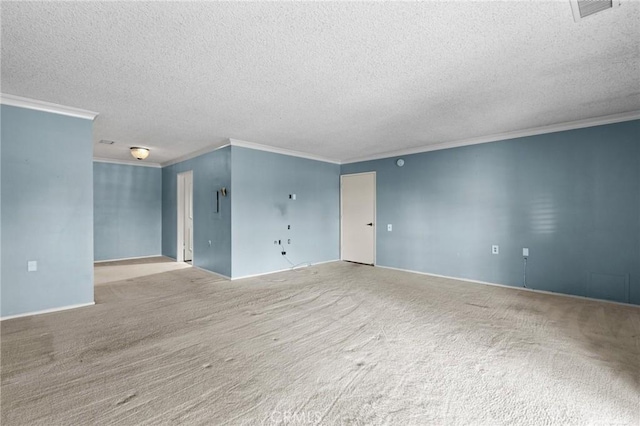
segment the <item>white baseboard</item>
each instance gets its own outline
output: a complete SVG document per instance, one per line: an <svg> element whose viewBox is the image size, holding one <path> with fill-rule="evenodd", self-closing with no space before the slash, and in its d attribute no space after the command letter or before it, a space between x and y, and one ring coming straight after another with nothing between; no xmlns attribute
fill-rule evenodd
<svg viewBox="0 0 640 426"><path fill-rule="evenodd" d="M288 268L273 271L256 274L248 275L237 277L232 277L231 280L235 280L251 278L267 275L283 272L289 271L294 269L292 266ZM331 260L318 262L314 263L309 263L309 266L314 266L327 263L338 262L342 260L338 259L334 259L336 260ZM295 268L295 269L299 269L300 268Z"/></svg>
<svg viewBox="0 0 640 426"><path fill-rule="evenodd" d="M95 305L95 302L89 302L91 303L78 304L65 306L61 307L42 310L19 314L6 316L0 318L0 321L24 317L44 314L51 313L73 309Z"/></svg>
<svg viewBox="0 0 640 426"><path fill-rule="evenodd" d="M218 276L228 280L231 280L231 278L225 275L212 271L193 265L191 267L201 271Z"/></svg>
<svg viewBox="0 0 640 426"><path fill-rule="evenodd" d="M340 259L335 259L333 260L323 261L311 264L314 266L329 263L338 262L342 262L342 260Z"/></svg>
<svg viewBox="0 0 640 426"><path fill-rule="evenodd" d="M153 255L134 257L123 258L111 259L96 261L94 261L94 264L104 263L120 261L143 259L159 257L168 257L161 254L155 254L157 255Z"/></svg>
<svg viewBox="0 0 640 426"><path fill-rule="evenodd" d="M379 265L375 265L375 267L423 275L454 280L463 281L471 283L505 288L513 290L518 290L563 297L575 298L590 301L600 302L619 305L636 308L640 309L640 305L631 304L631 303L620 302L575 295L554 292L523 287L519 287L476 280L442 275L412 270Z"/></svg>
<svg viewBox="0 0 640 426"><path fill-rule="evenodd" d="M273 271L255 274L247 275L236 277L232 277L231 280L238 280L242 279L253 278L272 274L289 271L292 268L285 268L287 269L282 269Z"/></svg>

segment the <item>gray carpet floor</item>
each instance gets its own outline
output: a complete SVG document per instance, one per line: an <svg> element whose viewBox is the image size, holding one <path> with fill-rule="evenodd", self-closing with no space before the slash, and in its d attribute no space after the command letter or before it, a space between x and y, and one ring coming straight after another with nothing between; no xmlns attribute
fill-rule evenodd
<svg viewBox="0 0 640 426"><path fill-rule="evenodd" d="M3 426L29 424L54 425L109 424L137 425L178 424L238 425L251 424L406 425L446 424L511 425L591 424L640 425L640 312L638 308L462 282L339 262L233 282L191 267L96 285L94 307L4 321L1 325L1 418Z"/></svg>

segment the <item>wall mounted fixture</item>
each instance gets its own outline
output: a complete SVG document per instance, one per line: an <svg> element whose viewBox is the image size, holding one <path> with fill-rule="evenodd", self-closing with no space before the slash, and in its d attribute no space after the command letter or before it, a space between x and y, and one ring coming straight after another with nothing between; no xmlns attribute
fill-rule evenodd
<svg viewBox="0 0 640 426"><path fill-rule="evenodd" d="M573 16L576 23L588 16L601 12L608 9L616 8L620 6L621 0L612 0L608 1L600 0L570 0Z"/></svg>
<svg viewBox="0 0 640 426"><path fill-rule="evenodd" d="M132 147L131 146L130 151L133 157L139 160L143 160L147 158L149 156L150 150L146 148L138 147Z"/></svg>
<svg viewBox="0 0 640 426"><path fill-rule="evenodd" d="M399 167L402 167L404 164L405 163L403 159L399 159L396 161L396 165Z"/></svg>

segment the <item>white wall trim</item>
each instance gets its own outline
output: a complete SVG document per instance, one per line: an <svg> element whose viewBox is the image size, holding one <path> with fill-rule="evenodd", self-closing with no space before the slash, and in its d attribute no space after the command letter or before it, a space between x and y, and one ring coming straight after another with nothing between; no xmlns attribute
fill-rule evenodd
<svg viewBox="0 0 640 426"><path fill-rule="evenodd" d="M123 261L132 260L143 259L161 257L168 257L161 254L155 254L157 255L153 255L134 257L121 258L102 260L98 261L94 261L94 264L106 263L110 262Z"/></svg>
<svg viewBox="0 0 640 426"><path fill-rule="evenodd" d="M193 265L191 267L201 271L223 278L227 280L231 280L231 278L225 275L200 267Z"/></svg>
<svg viewBox="0 0 640 426"><path fill-rule="evenodd" d="M1 316L0 321L18 318L31 316L44 314L51 313L73 309L95 305L95 302L89 302L91 303L78 304L65 306L57 308L53 308L44 310L36 311L2 317Z"/></svg>
<svg viewBox="0 0 640 426"><path fill-rule="evenodd" d="M230 145L241 147L284 155L302 158L318 161L336 164L340 164L340 161L298 151L264 145L230 138Z"/></svg>
<svg viewBox="0 0 640 426"><path fill-rule="evenodd" d="M229 278L233 281L243 279L253 278L267 275L279 273L289 271L292 269L290 268L284 268L286 269L282 269L268 272L253 274Z"/></svg>
<svg viewBox="0 0 640 426"><path fill-rule="evenodd" d="M640 111L629 112L580 120L523 130L454 141L443 142L404 150L391 151L365 156L352 158L341 161L298 151L281 148L230 138L226 144L210 146L162 163L160 163L160 167L165 167L195 158L202 155L230 146L235 146L279 154L337 164L346 164L365 161L389 158L426 152L486 143L531 136L610 124L640 119ZM94 158L94 161L111 162L118 163L118 160L110 160L102 158ZM156 167L158 163L137 164L137 165ZM134 161L125 164L136 164Z"/></svg>
<svg viewBox="0 0 640 426"><path fill-rule="evenodd" d="M341 259L334 259L332 260L322 261L311 264L311 266L314 266L324 264L337 262L341 262ZM298 269L300 268L295 268Z"/></svg>
<svg viewBox="0 0 640 426"><path fill-rule="evenodd" d="M265 145L230 138L226 144L219 146L210 146L179 157L178 158L161 163L161 167L165 167L195 158L202 155L230 146L235 146L268 152L291 156L336 164L340 164L339 161L297 151L273 147Z"/></svg>
<svg viewBox="0 0 640 426"><path fill-rule="evenodd" d="M288 268L267 272L236 277L229 278L233 281L243 279L253 278L267 275L279 273L289 271L303 269L302 267L298 268L288 267ZM314 266L322 264L336 262L340 262L340 259L336 259L332 260L324 261L314 263L310 263L310 266Z"/></svg>
<svg viewBox="0 0 640 426"><path fill-rule="evenodd" d="M161 163L161 167L165 167L185 161L189 160L208 153L230 146L230 142L222 145L209 146L204 148L179 157L178 158Z"/></svg>
<svg viewBox="0 0 640 426"><path fill-rule="evenodd" d="M376 265L376 267L410 273L454 280L467 282L477 284L499 287L514 290L519 290L537 293L578 299L595 302L600 302L636 308L640 309L640 305L630 304L631 303L620 302L575 295L554 292L529 288L512 286L464 278L455 277L405 269L379 265Z"/></svg>
<svg viewBox="0 0 640 426"><path fill-rule="evenodd" d="M138 160L122 160L110 159L98 157L94 157L93 160L94 162L115 164L146 167L157 168L161 167L160 163L145 162Z"/></svg>
<svg viewBox="0 0 640 426"><path fill-rule="evenodd" d="M523 130L503 133L461 140L438 143L404 150L390 151L382 153L348 159L341 162L341 164L346 164L358 162L389 158L426 152L479 144L551 133L617 123L622 122L640 119L640 110L630 112L563 123Z"/></svg>
<svg viewBox="0 0 640 426"><path fill-rule="evenodd" d="M82 109L33 99L7 94L0 94L0 103L7 105L52 113L90 120L94 120L99 113Z"/></svg>

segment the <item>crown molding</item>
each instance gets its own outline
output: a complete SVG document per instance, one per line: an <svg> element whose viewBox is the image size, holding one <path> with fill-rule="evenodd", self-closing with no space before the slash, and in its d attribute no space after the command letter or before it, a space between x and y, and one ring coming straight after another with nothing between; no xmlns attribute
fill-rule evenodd
<svg viewBox="0 0 640 426"><path fill-rule="evenodd" d="M631 112L611 115L539 127L519 131L509 132L474 138L440 143L402 150L384 152L367 156L352 158L341 162L341 164L348 164L358 162L382 159L393 157L466 146L499 141L538 135L565 131L635 120L640 119L640 111L633 111Z"/></svg>
<svg viewBox="0 0 640 426"><path fill-rule="evenodd" d="M0 94L0 103L6 105L52 113L90 120L94 120L98 113L96 112L86 110L38 100L7 94Z"/></svg>
<svg viewBox="0 0 640 426"><path fill-rule="evenodd" d="M230 138L226 144L219 146L210 146L163 163L161 163L161 167L165 167L185 161L230 146L234 146L246 148L296 157L337 164L341 163L338 161L297 151L273 147L265 145Z"/></svg>
<svg viewBox="0 0 640 426"><path fill-rule="evenodd" d="M230 143L225 143L227 144L210 146L204 148L165 162L161 163L161 167L165 167L195 158L202 155L230 146Z"/></svg>
<svg viewBox="0 0 640 426"><path fill-rule="evenodd" d="M230 138L229 140L231 146L235 146L257 150L279 154L284 155L298 157L318 161L331 163L336 164L340 164L340 161L310 154L298 151L280 148L239 140Z"/></svg>
<svg viewBox="0 0 640 426"><path fill-rule="evenodd" d="M337 164L347 164L365 161L375 160L439 150L519 138L604 125L640 119L640 110L624 113L586 119L517 131L455 141L451 141L402 150L391 151L340 161L302 152L269 146L230 138L226 144L209 146L166 162L160 163L141 162L134 160L119 160L94 157L94 161L99 162L140 166L147 167L164 167L179 163L229 146L235 146L290 156ZM2 103L10 104L5 102L6 95L2 95Z"/></svg>
<svg viewBox="0 0 640 426"><path fill-rule="evenodd" d="M94 157L92 162L106 163L124 165L155 168L161 168L161 163L145 162L138 160L121 160L104 158L98 157Z"/></svg>

